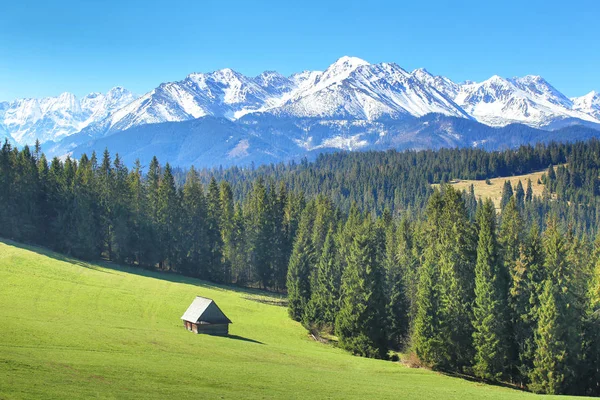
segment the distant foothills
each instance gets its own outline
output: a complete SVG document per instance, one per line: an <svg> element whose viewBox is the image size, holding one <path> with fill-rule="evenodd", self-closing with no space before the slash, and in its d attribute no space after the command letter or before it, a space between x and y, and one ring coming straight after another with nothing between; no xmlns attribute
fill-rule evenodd
<svg viewBox="0 0 600 400"><path fill-rule="evenodd" d="M473 147L498 150L539 142L584 140L600 135L600 95L593 91L582 97L568 98L540 76L509 78L494 76L482 82L456 83L445 77L433 75L423 68L408 72L395 63L371 64L358 58L345 56L339 59L324 71L304 71L287 77L271 70L250 78L228 68L210 73L192 73L181 81L164 83L140 97L121 87L115 87L105 94L93 93L79 100L69 92L53 98L23 99L0 103L0 139L21 146L39 141L48 157L70 155L77 158L94 150L98 153L108 147L114 153L119 153L123 162L131 167L137 158L146 166L154 155L175 166L220 166L259 164L299 159L338 150L436 149L446 147Z"/></svg>

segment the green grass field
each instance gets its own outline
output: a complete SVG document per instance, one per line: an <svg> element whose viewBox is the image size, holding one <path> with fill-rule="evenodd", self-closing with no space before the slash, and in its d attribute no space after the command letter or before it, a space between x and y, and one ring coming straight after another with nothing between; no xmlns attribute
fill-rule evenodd
<svg viewBox="0 0 600 400"><path fill-rule="evenodd" d="M0 398L214 398L255 398L314 399L318 398L437 399L507 399L534 398L533 394L468 381L421 369L411 369L398 363L354 357L341 350L311 340L299 324L288 319L286 308L246 299L253 292L215 286L194 279L109 265L89 264L69 259L42 249L0 241ZM180 317L196 295L213 298L234 323L230 328L231 338L191 334L183 328Z"/></svg>

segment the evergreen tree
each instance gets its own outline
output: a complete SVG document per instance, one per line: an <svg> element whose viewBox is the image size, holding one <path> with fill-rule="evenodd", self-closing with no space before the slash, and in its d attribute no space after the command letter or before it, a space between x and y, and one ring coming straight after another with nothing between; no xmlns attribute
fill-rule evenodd
<svg viewBox="0 0 600 400"><path fill-rule="evenodd" d="M94 178L90 162L83 156L75 177L73 210L75 231L73 234L73 255L76 257L89 260L99 256L99 247L96 239L97 223L95 219L94 204Z"/></svg>
<svg viewBox="0 0 600 400"><path fill-rule="evenodd" d="M129 239L132 252L132 258L131 262L138 265L146 264L148 262L145 251L145 244L151 241L151 237L149 233L150 229L150 224L147 214L147 197L143 180L141 163L138 158L129 174L128 181L129 191L131 195L130 214L131 212L131 223L129 229L130 235Z"/></svg>
<svg viewBox="0 0 600 400"><path fill-rule="evenodd" d="M251 260L251 266L256 279L260 283L263 288L269 287L272 277L272 241L273 223L267 190L261 178L255 182L251 193L248 206L248 213L249 219L247 229L247 236L250 248Z"/></svg>
<svg viewBox="0 0 600 400"><path fill-rule="evenodd" d="M101 230L103 233L103 251L105 252L108 259L112 259L113 234L114 234L113 229L113 208L114 204L113 200L113 172L111 158L108 149L105 149L103 156L102 162L98 171L97 182L97 186L99 201L99 206Z"/></svg>
<svg viewBox="0 0 600 400"><path fill-rule="evenodd" d="M385 231L384 243L385 245L385 252L383 260L383 265L385 272L386 293L385 293L387 302L386 307L387 319L388 341L392 347L399 349L403 343L408 333L409 323L409 304L406 291L406 278L403 273L411 267L406 265L400 266L400 260L407 262L403 255L399 255L398 241L396 237L396 231L390 217L390 221ZM404 238L400 241L405 244ZM404 232L399 232L399 234L404 234Z"/></svg>
<svg viewBox="0 0 600 400"><path fill-rule="evenodd" d="M545 268L548 274L540 298L537 319L538 323L535 336L536 349L534 354L533 369L530 374L530 388L535 392L551 394L559 394L566 393L574 379L574 365L578 356L578 342L577 333L579 322L576 313L571 283L571 272L567 264L564 240L559 230L555 218L549 220L544 237Z"/></svg>
<svg viewBox="0 0 600 400"><path fill-rule="evenodd" d="M473 336L475 352L475 356L473 369L476 375L483 379L498 380L502 378L508 361L508 333L506 295L506 279L498 259L498 252L495 229L496 215L493 203L488 199L478 211L479 237L477 251L477 261L475 271L475 298L473 326L475 330Z"/></svg>
<svg viewBox="0 0 600 400"><path fill-rule="evenodd" d="M233 244L231 251L231 259L232 281L235 283L243 285L251 281L251 272L248 261L246 240L245 221L242 208L239 204L236 204L234 208L233 229L231 244Z"/></svg>
<svg viewBox="0 0 600 400"><path fill-rule="evenodd" d="M555 170L552 164L548 166L546 177L547 178L545 183L548 188L550 192L554 192L556 185L556 180L557 178Z"/></svg>
<svg viewBox="0 0 600 400"><path fill-rule="evenodd" d="M234 209L233 192L229 183L225 181L223 181L220 186L220 207L222 212L220 224L223 247L223 258L224 282L231 282L232 276L232 266L235 253Z"/></svg>
<svg viewBox="0 0 600 400"><path fill-rule="evenodd" d="M144 244L142 253L146 255L146 264L153 266L157 264L161 261L160 249L159 208L159 190L161 178L161 167L156 157L153 157L149 165L144 190L147 196L147 200L145 202L147 209L145 213L148 217L149 239Z"/></svg>
<svg viewBox="0 0 600 400"><path fill-rule="evenodd" d="M270 232L268 232L271 242L269 257L270 266L269 271L269 280L268 285L280 290L285 287L285 280L283 279L287 273L287 268L288 258L286 253L286 249L284 225L284 218L285 198L281 198L281 195L285 196L285 193L281 194L276 192L275 185L272 183L269 188L268 198L269 224Z"/></svg>
<svg viewBox="0 0 600 400"><path fill-rule="evenodd" d="M291 318L297 321L301 321L304 315L306 306L311 297L310 274L315 261L314 249L311 238L312 225L314 218L314 203L310 203L303 212L301 218L297 236L290 259L287 276L288 307L288 311Z"/></svg>
<svg viewBox="0 0 600 400"><path fill-rule="evenodd" d="M218 282L222 282L224 278L222 265L223 245L220 224L222 213L219 187L214 177L209 182L207 197L206 232L205 238L207 247L205 262L207 275L208 279Z"/></svg>
<svg viewBox="0 0 600 400"><path fill-rule="evenodd" d="M332 331L338 311L339 305L338 301L341 276L341 272L339 268L338 255L334 239L334 234L331 228L326 237L321 256L317 265L318 272L315 286L312 288L310 300L307 305L303 318L304 325L308 327L313 327L319 330L324 329Z"/></svg>
<svg viewBox="0 0 600 400"><path fill-rule="evenodd" d="M504 210L504 209L509 202L513 196L513 189L511 184L508 180L504 182L502 193L501 201L500 205L502 210Z"/></svg>
<svg viewBox="0 0 600 400"><path fill-rule="evenodd" d="M206 237L206 224L207 216L206 201L201 183L197 172L194 167L191 167L186 176L186 180L183 189L183 196L182 219L181 224L184 235L182 235L182 253L181 257L182 261L182 270L190 275L202 278L209 278L205 263L207 258L208 249Z"/></svg>
<svg viewBox="0 0 600 400"><path fill-rule="evenodd" d="M528 178L527 183L527 187L525 196L525 200L528 204L529 203L532 201L533 197L533 192L531 179Z"/></svg>
<svg viewBox="0 0 600 400"><path fill-rule="evenodd" d="M437 247L438 263L440 270L440 284L441 314L444 321L442 325L447 330L444 335L446 347L451 357L449 361L451 367L459 370L469 365L473 358L472 335L473 331L472 320L472 305L474 301L474 270L476 258L476 245L473 228L469 220L461 194L452 188L446 187L442 197L443 205L438 223Z"/></svg>
<svg viewBox="0 0 600 400"><path fill-rule="evenodd" d="M354 235L347 262L348 268L343 272L340 303L340 310L336 318L335 329L341 347L357 355L376 358L387 358L387 346L385 297L383 291L384 278L382 269L377 260L377 244L375 240L375 228L370 220L366 219L361 229Z"/></svg>
<svg viewBox="0 0 600 400"><path fill-rule="evenodd" d="M520 245L519 256L514 262L511 272L511 280L509 292L509 303L512 320L514 361L516 365L515 379L519 380L523 385L527 383L530 372L533 367L533 358L535 349L534 334L537 324L537 310L539 306L539 297L541 293L543 283L546 278L543 266L543 258L541 240L538 227L534 224L530 231L526 242Z"/></svg>
<svg viewBox="0 0 600 400"><path fill-rule="evenodd" d="M538 326L536 331L535 340L536 349L534 357L534 367L530 375L531 382L529 388L536 393L555 394L563 393L571 372L568 367L568 346L563 340L565 328L560 322L560 313L556 298L557 291L552 280L548 278L545 282L543 291L540 297L540 307L538 311Z"/></svg>
<svg viewBox="0 0 600 400"><path fill-rule="evenodd" d="M180 200L176 188L170 165L166 163L159 188L158 211L158 217L160 245L160 265L161 269L168 270L178 264L178 247L179 233L178 229L180 215Z"/></svg>
<svg viewBox="0 0 600 400"><path fill-rule="evenodd" d="M111 246L115 262L124 263L131 259L133 251L130 245L130 230L131 222L130 211L132 199L128 183L128 170L117 153L113 166L112 199L113 204L112 208L113 244Z"/></svg>
<svg viewBox="0 0 600 400"><path fill-rule="evenodd" d="M519 180L516 188L514 196L515 196L517 207L522 210L524 208L525 200L525 196L526 196L521 180Z"/></svg>
<svg viewBox="0 0 600 400"><path fill-rule="evenodd" d="M419 276L420 276L417 295L416 312L414 327L411 339L415 354L422 363L434 369L448 369L450 362L450 356L443 337L448 328L444 326L444 320L441 314L440 286L439 267L436 262L437 256L433 247L428 247L425 252L425 258Z"/></svg>

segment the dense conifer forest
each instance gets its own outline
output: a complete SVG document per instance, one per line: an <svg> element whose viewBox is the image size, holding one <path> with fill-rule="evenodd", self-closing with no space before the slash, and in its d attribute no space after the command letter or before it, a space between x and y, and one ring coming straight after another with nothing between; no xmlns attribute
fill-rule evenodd
<svg viewBox="0 0 600 400"><path fill-rule="evenodd" d="M83 259L105 259L121 263L179 273L216 282L287 292L289 314L315 335L335 335L339 346L357 355L386 359L391 348L409 355L417 364L448 372L470 375L486 381L510 382L536 392L600 395L600 239L595 239L600 215L600 141L582 143L538 145L497 152L469 149L395 152L341 153L322 155L315 161L246 168L177 171L155 159L147 166L126 167L117 154L84 155L79 159L47 160L38 148L14 149L6 142L0 152L0 236L43 246ZM500 211L488 200L477 199L473 191L460 192L445 184L453 179L482 179L523 174L543 169L544 195L533 196L531 182L505 183ZM432 189L432 183L442 183L440 189Z"/></svg>

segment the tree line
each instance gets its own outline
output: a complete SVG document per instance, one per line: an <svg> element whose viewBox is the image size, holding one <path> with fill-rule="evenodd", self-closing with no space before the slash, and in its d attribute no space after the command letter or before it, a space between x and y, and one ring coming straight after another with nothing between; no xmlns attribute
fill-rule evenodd
<svg viewBox="0 0 600 400"><path fill-rule="evenodd" d="M303 195L287 192L286 186L256 178L245 201L234 201L231 187L225 180L219 183L214 179L204 186L194 168L187 171L184 183L177 186L169 163L162 167L154 157L144 174L139 162L129 170L116 154L114 161L106 150L100 160L84 155L77 161L67 157L63 162L56 157L49 163L37 147L33 152L26 146L20 151L5 143L0 152L0 235L15 240L43 245L62 253L86 260L105 259L120 263L175 272L216 282L237 284L281 291L285 289L287 266L299 217L305 202Z"/></svg>
<svg viewBox="0 0 600 400"><path fill-rule="evenodd" d="M536 197L511 195L499 216L491 200L476 201L474 213L469 210L469 193L459 193L449 185L431 194L424 214L418 219L394 218L387 211L376 217L352 207L348 215L339 220L326 201L307 206L302 214L289 265L287 281L290 316L315 334L332 334L337 336L339 346L357 355L386 359L390 348L413 354L420 364L434 369L475 376L483 380L510 382L539 393L600 395L600 238L593 242L586 236L577 237L571 227L561 227L556 217L549 215L543 230L535 221L529 225L524 217L525 209L533 204Z"/></svg>

